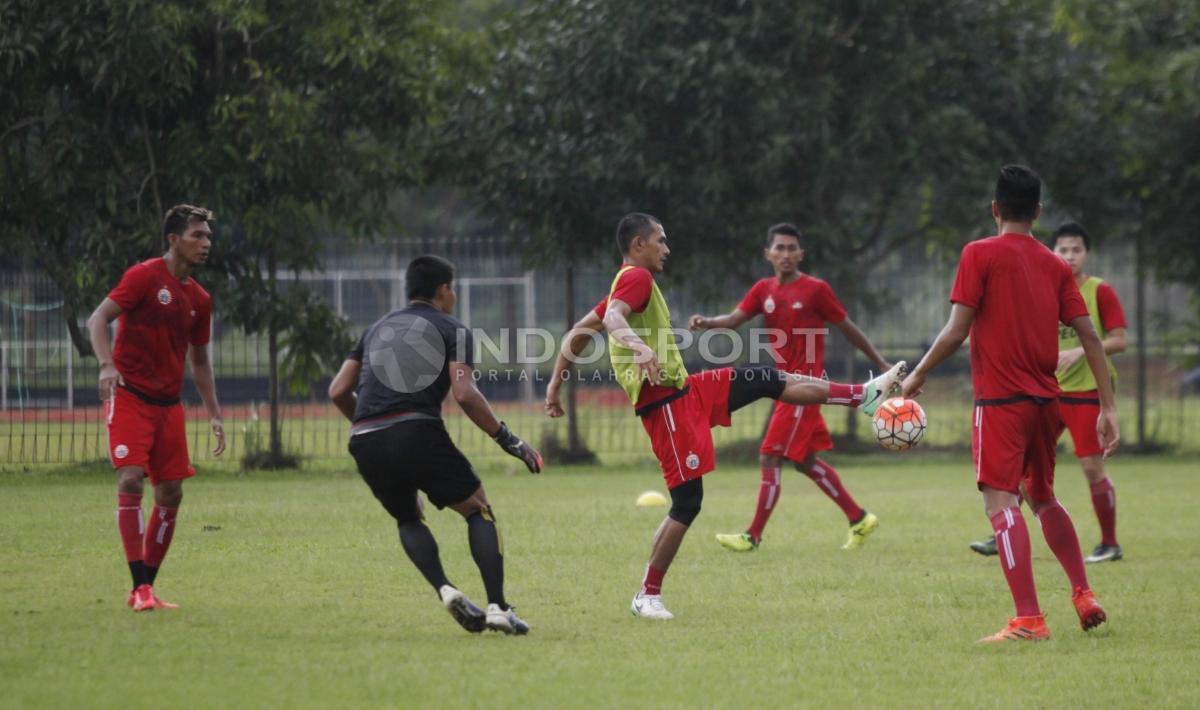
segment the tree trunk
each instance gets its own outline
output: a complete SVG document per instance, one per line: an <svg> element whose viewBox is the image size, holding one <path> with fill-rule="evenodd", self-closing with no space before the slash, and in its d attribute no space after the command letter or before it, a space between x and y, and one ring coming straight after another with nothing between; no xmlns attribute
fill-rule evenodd
<svg viewBox="0 0 1200 710"><path fill-rule="evenodd" d="M1136 394L1137 444L1138 448L1145 448L1149 443L1146 439L1145 417L1146 413L1146 350L1147 344L1145 302L1145 280L1144 239L1139 229L1135 242L1135 269L1136 317L1137 321L1136 332Z"/></svg>
<svg viewBox="0 0 1200 710"><path fill-rule="evenodd" d="M579 435L577 405L576 370L571 366L572 378L566 382L568 431L568 454L573 457L581 453L584 447ZM574 302L575 298L574 269L573 262L568 262L565 273L564 288L565 315L568 332L575 322ZM552 375L557 377L557 372Z"/></svg>
<svg viewBox="0 0 1200 710"><path fill-rule="evenodd" d="M268 318L269 376L269 389L270 435L269 448L271 462L279 462L282 458L282 446L279 415L278 333L275 315L271 313ZM268 292L272 304L277 302L277 289L275 248L273 244L268 248Z"/></svg>

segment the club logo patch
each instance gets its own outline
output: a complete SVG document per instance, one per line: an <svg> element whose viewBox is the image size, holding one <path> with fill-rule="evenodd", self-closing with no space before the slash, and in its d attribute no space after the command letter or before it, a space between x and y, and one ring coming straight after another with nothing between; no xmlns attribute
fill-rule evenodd
<svg viewBox="0 0 1200 710"><path fill-rule="evenodd" d="M700 458L694 453L689 453L685 461L686 466L691 470L695 470L699 467L700 463Z"/></svg>
<svg viewBox="0 0 1200 710"><path fill-rule="evenodd" d="M775 303L772 297L768 296L764 303L764 311L769 314L774 312L775 308Z"/></svg>
<svg viewBox="0 0 1200 710"><path fill-rule="evenodd" d="M158 301L163 305L169 305L172 301L172 296L170 292L165 286L158 291L157 296Z"/></svg>
<svg viewBox="0 0 1200 710"><path fill-rule="evenodd" d="M128 456L129 451L127 446L122 444L115 447L114 452L114 456L119 459L122 459Z"/></svg>

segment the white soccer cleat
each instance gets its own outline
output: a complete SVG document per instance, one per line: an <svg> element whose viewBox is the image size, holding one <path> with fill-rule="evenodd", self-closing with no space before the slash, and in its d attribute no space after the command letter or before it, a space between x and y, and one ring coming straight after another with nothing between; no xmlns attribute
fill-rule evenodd
<svg viewBox="0 0 1200 710"><path fill-rule="evenodd" d="M900 360L892 368L865 383L863 393L863 402L860 408L866 415L873 416L878 407L888 398L899 393L901 384L908 372L906 361Z"/></svg>
<svg viewBox="0 0 1200 710"><path fill-rule="evenodd" d="M485 613L468 599L461 591L450 585L443 585L439 590L439 596L445 608L460 625L469 632L476 633L482 632L485 627Z"/></svg>
<svg viewBox="0 0 1200 710"><path fill-rule="evenodd" d="M639 591L634 597L631 604L631 611L634 616L660 620L669 620L674 618L673 614L666 609L662 602L661 595L646 595Z"/></svg>
<svg viewBox="0 0 1200 710"><path fill-rule="evenodd" d="M527 634L530 629L527 623L517 617L513 608L501 609L500 604L488 604L486 619L487 628L508 634L521 635Z"/></svg>

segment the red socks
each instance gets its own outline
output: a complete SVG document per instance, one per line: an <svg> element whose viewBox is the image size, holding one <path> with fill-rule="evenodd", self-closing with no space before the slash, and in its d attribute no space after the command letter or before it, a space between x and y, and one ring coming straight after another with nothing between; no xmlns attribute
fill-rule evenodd
<svg viewBox="0 0 1200 710"><path fill-rule="evenodd" d="M647 564L646 572L642 587L642 593L646 595L660 595L663 579L665 575L665 571L659 570Z"/></svg>
<svg viewBox="0 0 1200 710"><path fill-rule="evenodd" d="M864 396L864 389L863 385L850 385L830 382L826 403L856 407L862 404Z"/></svg>
<svg viewBox="0 0 1200 710"><path fill-rule="evenodd" d="M1093 505L1101 530L1101 543L1110 546L1118 545L1115 529L1116 521L1116 506L1115 491L1109 478L1105 477L1100 481L1090 484L1090 488Z"/></svg>
<svg viewBox="0 0 1200 710"><path fill-rule="evenodd" d="M143 513L141 505L142 496L138 494L130 494L118 493L117 522L118 528L123 545L127 562L134 562L143 560L143 536L145 529Z"/></svg>
<svg viewBox="0 0 1200 710"><path fill-rule="evenodd" d="M765 467L761 468L761 482L755 515L750 527L747 531L755 540L761 540L763 531L779 498L779 493L781 486L781 469L777 467Z"/></svg>
<svg viewBox="0 0 1200 710"><path fill-rule="evenodd" d="M144 545L144 562L146 566L157 569L161 564L169 547L173 535L178 508L154 506L150 523L146 530Z"/></svg>
<svg viewBox="0 0 1200 710"><path fill-rule="evenodd" d="M1074 526L1068 513L1055 498L1041 504L1037 507L1037 515L1041 525L1044 538L1066 573L1073 589L1090 590L1086 574L1080 545Z"/></svg>
<svg viewBox="0 0 1200 710"><path fill-rule="evenodd" d="M835 469L821 459L817 459L809 471L804 473L834 502L839 506L852 524L861 519L864 513L843 485Z"/></svg>
<svg viewBox="0 0 1200 710"><path fill-rule="evenodd" d="M1012 595L1016 608L1016 616L1024 617L1040 615L1040 611L1033 577L1030 542L1027 527L1019 508L1011 507L1002 510L990 519L993 528L996 534L997 548L1001 566ZM1043 527L1047 524L1043 521Z"/></svg>

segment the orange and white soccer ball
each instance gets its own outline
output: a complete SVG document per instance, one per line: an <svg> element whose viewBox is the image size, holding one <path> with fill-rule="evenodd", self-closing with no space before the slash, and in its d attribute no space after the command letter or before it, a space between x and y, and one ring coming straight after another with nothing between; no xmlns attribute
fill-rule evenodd
<svg viewBox="0 0 1200 710"><path fill-rule="evenodd" d="M915 446L923 439L927 426L926 418L922 408L916 401L909 399L893 398L887 400L879 406L873 418L874 430L878 442L885 448L896 451L905 451Z"/></svg>

